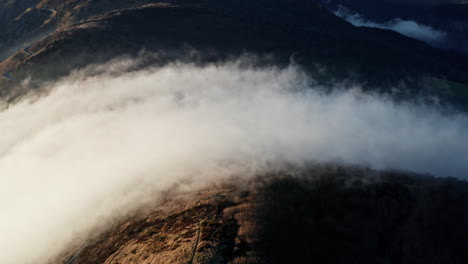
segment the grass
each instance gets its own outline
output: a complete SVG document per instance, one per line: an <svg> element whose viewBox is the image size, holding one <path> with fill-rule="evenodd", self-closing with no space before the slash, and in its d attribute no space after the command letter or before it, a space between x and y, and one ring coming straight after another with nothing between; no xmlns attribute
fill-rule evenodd
<svg viewBox="0 0 468 264"><path fill-rule="evenodd" d="M167 236L163 235L158 235L153 238L156 240L162 242L167 240Z"/></svg>
<svg viewBox="0 0 468 264"><path fill-rule="evenodd" d="M148 229L146 232L147 236L152 237L154 235L159 233L160 232L152 228Z"/></svg>

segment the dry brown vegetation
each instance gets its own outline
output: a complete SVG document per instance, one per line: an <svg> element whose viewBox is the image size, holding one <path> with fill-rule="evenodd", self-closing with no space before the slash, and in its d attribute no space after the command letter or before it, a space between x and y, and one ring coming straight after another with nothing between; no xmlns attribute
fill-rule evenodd
<svg viewBox="0 0 468 264"><path fill-rule="evenodd" d="M299 177L282 174L261 177L246 185L248 189L233 186L225 187L215 187L203 191L170 196L151 210L123 221L98 238L91 241L79 256L75 264L188 263L200 264L211 263L245 264L268 263L301 263L313 259L326 263L412 263L463 263L468 257L463 249L464 242L468 239L468 183L452 179L435 179L430 177L397 173L377 173L366 169L329 167L309 170Z"/></svg>

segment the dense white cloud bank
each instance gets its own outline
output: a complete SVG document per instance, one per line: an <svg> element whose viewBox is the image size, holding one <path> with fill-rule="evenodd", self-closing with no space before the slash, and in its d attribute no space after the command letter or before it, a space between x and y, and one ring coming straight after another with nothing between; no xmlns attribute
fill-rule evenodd
<svg viewBox="0 0 468 264"><path fill-rule="evenodd" d="M468 171L468 117L462 114L447 115L429 107L394 102L386 97L363 93L358 88L326 94L313 85L313 81L294 66L285 69L240 67L237 63L199 67L191 65L173 65L161 68L121 74L115 74L133 63L128 61L100 67L115 72L86 78L86 72L77 73L54 85L49 95L33 100L24 100L0 112L0 201L0 263L42 263L58 253L79 235L99 223L109 223L116 214L138 206L157 196L158 191L164 190L183 179L191 179L198 186L233 175L251 176L269 169L269 164L291 164L299 166L306 162L338 162L367 166L377 169L399 169L445 176L449 175L464 177Z"/></svg>
<svg viewBox="0 0 468 264"><path fill-rule="evenodd" d="M403 35L413 38L421 40L430 44L438 45L442 43L447 37L447 33L441 30L436 29L424 24L420 24L412 20L404 20L397 18L381 23L376 22L365 19L361 14L352 12L348 9L342 6L333 12L334 14L344 19L350 23L356 26L361 26L377 28L386 29L392 30L398 32Z"/></svg>

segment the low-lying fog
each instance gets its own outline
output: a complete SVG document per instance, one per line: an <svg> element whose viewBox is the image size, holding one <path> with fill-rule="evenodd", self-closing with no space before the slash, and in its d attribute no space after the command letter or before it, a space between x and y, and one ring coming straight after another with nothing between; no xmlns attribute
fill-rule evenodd
<svg viewBox="0 0 468 264"><path fill-rule="evenodd" d="M233 175L249 176L269 170L268 164L291 164L299 166L307 162L337 162L367 166L376 169L396 169L437 175L464 177L468 171L468 117L463 114L445 114L433 108L407 103L397 103L384 96L363 93L358 88L326 94L295 66L283 69L242 67L235 63L202 67L180 64L129 73L115 74L132 65L131 60L98 67L110 71L87 78L88 70L77 73L53 85L50 94L39 99L19 102L0 113L0 245L0 263L42 263L63 250L72 241L97 223L110 223L112 217L156 198L159 191L185 179L191 179L195 187Z"/></svg>
<svg viewBox="0 0 468 264"><path fill-rule="evenodd" d="M362 27L369 27L392 30L409 37L421 40L427 43L437 47L444 47L448 37L448 33L442 30L434 28L430 26L422 24L412 20L404 20L399 18L395 18L384 23L380 23L373 21L365 19L363 15L351 11L344 6L340 6L337 10L333 11L334 14L342 18L348 22L355 26Z"/></svg>

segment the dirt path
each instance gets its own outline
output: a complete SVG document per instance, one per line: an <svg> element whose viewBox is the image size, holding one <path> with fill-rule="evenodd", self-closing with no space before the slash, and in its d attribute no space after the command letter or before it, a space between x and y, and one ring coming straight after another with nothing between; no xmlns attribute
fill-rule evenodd
<svg viewBox="0 0 468 264"><path fill-rule="evenodd" d="M57 13L57 11L52 9L44 8L36 8L39 10L45 10L51 12L51 16L55 16Z"/></svg>
<svg viewBox="0 0 468 264"><path fill-rule="evenodd" d="M83 250L89 243L89 241L88 241L84 243L80 248L66 263L67 264L73 264L77 259L80 255ZM112 220L112 222L109 228L107 229L111 230L114 225L114 220Z"/></svg>
<svg viewBox="0 0 468 264"><path fill-rule="evenodd" d="M189 261L188 264L193 264L193 262L195 258L198 247L200 241L201 233L201 225L202 221L201 220L198 224L198 228L196 237L196 241L195 241L193 250Z"/></svg>
<svg viewBox="0 0 468 264"><path fill-rule="evenodd" d="M67 264L73 264L79 256L81 252L87 245L87 243L85 243L77 252L76 254L69 259L66 263Z"/></svg>
<svg viewBox="0 0 468 264"><path fill-rule="evenodd" d="M16 79L11 76L8 72L5 72L2 76L2 78L8 80L13 81L17 81Z"/></svg>
<svg viewBox="0 0 468 264"><path fill-rule="evenodd" d="M48 18L45 22L44 20L44 24L48 24L50 22L56 17L58 12L56 10L45 8L36 8L39 10L44 10L50 12L51 12L49 19Z"/></svg>
<svg viewBox="0 0 468 264"><path fill-rule="evenodd" d="M31 56L34 54L34 53L29 50L30 46L27 47L23 48L25 49L22 49L23 52Z"/></svg>

